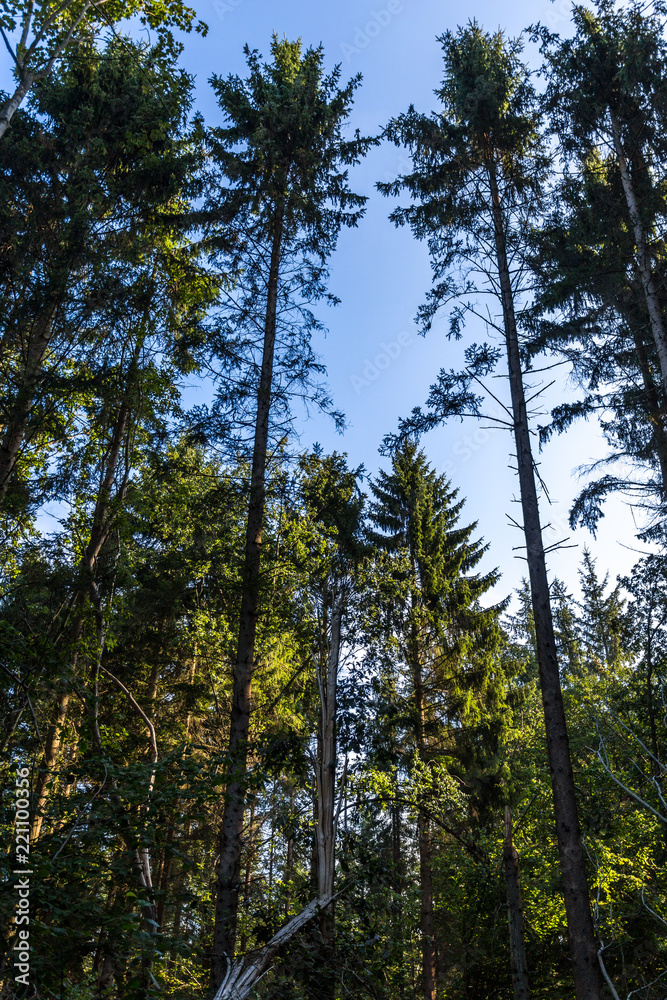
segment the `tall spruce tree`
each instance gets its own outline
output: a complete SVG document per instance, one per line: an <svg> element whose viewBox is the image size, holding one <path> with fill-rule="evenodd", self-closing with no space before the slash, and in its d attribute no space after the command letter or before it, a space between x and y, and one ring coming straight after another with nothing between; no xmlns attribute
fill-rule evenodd
<svg viewBox="0 0 667 1000"><path fill-rule="evenodd" d="M498 620L501 607L483 608L478 601L498 580L495 572L482 575L473 572L487 549L481 542L470 540L477 524L458 525L463 504L444 477L436 475L414 443L405 441L393 455L390 473L381 472L371 489L374 500L369 510L374 529L371 538L388 555L383 571L395 580L396 593L385 609L387 638L397 646L397 655L407 671L410 694L405 720L408 752L413 767L431 767L448 754L466 756L463 745L457 747L456 728L467 723L473 729L482 719L488 728L502 701L502 675L495 658L503 642ZM432 828L427 796L417 804L421 911L422 995L425 1000L436 1000L436 947L434 913Z"/></svg>
<svg viewBox="0 0 667 1000"><path fill-rule="evenodd" d="M581 610L578 621L580 640L586 668L601 674L614 673L627 657L630 644L625 633L624 610L625 602L621 596L620 582L607 593L609 574L600 579L596 569L596 563L588 549L584 549L582 564L579 572L582 593Z"/></svg>
<svg viewBox="0 0 667 1000"><path fill-rule="evenodd" d="M213 418L237 435L236 447L249 450L250 475L245 556L229 742L229 764L224 813L221 827L212 958L212 982L219 987L235 948L252 681L257 623L261 610L261 554L269 444L276 433L280 439L290 427L292 400L299 394L326 408L329 397L312 382L313 373L322 370L311 345L311 332L320 327L309 307L314 301L326 298L326 263L342 226L356 226L365 200L348 189L346 165L357 162L368 144L358 136L345 140L343 132L359 77L339 89L340 68L325 76L322 48L303 50L300 43L272 38L272 63L263 65L257 52L246 49L249 78L211 79L226 125L211 131L210 142L219 190L213 192L208 207L212 244L221 248L225 265L237 280L225 301L213 341L225 373Z"/></svg>
<svg viewBox="0 0 667 1000"><path fill-rule="evenodd" d="M416 204L393 212L397 224L409 223L417 237L428 239L435 281L421 315L427 329L441 305L457 295L469 298L476 292L496 297L502 316L486 320L504 340L510 389L509 424L514 437L547 740L575 990L577 1000L600 1000L601 984L560 679L523 374L516 298L524 288L527 236L539 206L548 162L540 133L540 113L527 70L520 60L521 41L507 42L501 32L489 36L475 23L441 37L446 73L438 93L443 109L427 118L412 109L388 125L387 137L410 148L414 171L380 187L387 195L407 190ZM466 369L461 372L441 372L438 382L432 386L426 414L418 407L400 429L403 435L423 431L451 416L481 415L480 380L494 368L501 352L493 346L472 344L466 351ZM450 333L459 337L465 314L476 309L467 300L454 311ZM457 280L462 260L468 262L465 281Z"/></svg>

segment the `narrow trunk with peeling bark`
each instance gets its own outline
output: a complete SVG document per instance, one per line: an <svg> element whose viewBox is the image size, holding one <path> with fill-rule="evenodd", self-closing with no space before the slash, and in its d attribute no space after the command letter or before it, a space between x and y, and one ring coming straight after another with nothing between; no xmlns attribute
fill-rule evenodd
<svg viewBox="0 0 667 1000"><path fill-rule="evenodd" d="M251 701L251 693L256 633L259 610L261 553L265 500L265 483L275 344L277 304L282 238L282 217L279 212L273 237L268 279L262 362L258 392L247 522L237 654L234 672L229 743L228 747L230 764L225 796L225 804L219 837L219 859L217 877L211 972L212 984L217 989L223 981L230 960L234 956L240 888L240 870Z"/></svg>
<svg viewBox="0 0 667 1000"><path fill-rule="evenodd" d="M503 864L505 877L509 931L510 954L514 1000L530 1000L530 995L523 918L523 906L519 870L518 855L513 843L512 828L512 815L508 805L504 812L504 833Z"/></svg>
<svg viewBox="0 0 667 1000"><path fill-rule="evenodd" d="M554 806L554 810L576 1000L602 1000L602 988L590 902L562 694L538 501L511 281L507 258L505 228L493 154L489 153L487 168L490 188L498 273L500 283L521 501L536 638L537 654Z"/></svg>

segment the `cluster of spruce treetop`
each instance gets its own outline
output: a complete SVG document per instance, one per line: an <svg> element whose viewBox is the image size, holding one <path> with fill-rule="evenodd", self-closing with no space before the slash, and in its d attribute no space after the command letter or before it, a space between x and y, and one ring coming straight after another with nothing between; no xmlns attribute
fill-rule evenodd
<svg viewBox="0 0 667 1000"><path fill-rule="evenodd" d="M187 27L193 13L178 5L77 2L0 7L5 44L23 30L14 55L17 85L0 114L0 588L0 705L6 881L13 884L15 774L31 768L30 984L15 981L15 895L2 897L3 999L278 998L453 1000L662 1000L667 989L667 556L664 551L667 475L667 62L664 3L575 7L568 38L530 28L544 60L539 81L522 64L521 44L472 24L441 36L444 71L432 114L410 108L371 138L347 128L358 77L345 84L320 49L273 38L269 63L247 48L247 75L211 78L221 113L213 125L192 112L193 80L181 69L169 26ZM383 138L408 150L412 171L379 188L399 201L392 218L428 242L434 276L419 318L461 340L468 317L486 323L488 342L467 344L464 367L439 372L427 400L386 437L384 471L370 478L341 453L300 452L292 423L302 404L341 422L313 344L329 294L327 268L341 229L361 224L366 199L350 188L349 170ZM574 505L572 521L595 529L608 493L623 491L654 550L614 587L584 554L579 598L548 574L537 498L550 469L535 464L536 440L567 429L578 418L599 420L610 450ZM518 477L516 519L524 535L527 581L518 596L493 604L500 573L479 571L486 548L453 485L428 463L420 436L449 418L496 419ZM540 426L531 412L535 373L562 366L577 386ZM160 39L151 47L114 32L100 42L99 23L141 11ZM185 406L184 385L212 386L210 405Z"/></svg>

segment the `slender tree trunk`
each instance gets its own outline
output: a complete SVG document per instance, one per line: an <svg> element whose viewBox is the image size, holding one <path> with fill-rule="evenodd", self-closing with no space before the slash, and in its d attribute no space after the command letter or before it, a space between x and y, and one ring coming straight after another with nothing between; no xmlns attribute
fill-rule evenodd
<svg viewBox="0 0 667 1000"><path fill-rule="evenodd" d="M251 701L251 692L256 632L259 609L261 551L265 500L265 483L275 344L277 304L282 236L282 213L278 211L273 237L268 279L262 362L258 392L247 523L237 655L234 673L229 743L229 766L223 816L219 838L219 860L217 878L211 973L212 985L217 989L223 981L228 960L234 957L239 896L239 883Z"/></svg>
<svg viewBox="0 0 667 1000"><path fill-rule="evenodd" d="M342 617L342 607L339 602L331 612L331 636L325 665L318 670L318 683L320 698L320 748L317 779L318 803L317 828L318 898L331 898L334 892L336 816L336 767L337 751L336 728L338 668L339 664ZM334 903L320 913L320 927L326 954L332 953L334 932Z"/></svg>
<svg viewBox="0 0 667 1000"><path fill-rule="evenodd" d="M648 634L645 654L646 672L647 711L651 741L651 749L653 754L652 769L654 776L658 776L660 772L658 762L658 745L652 682L654 670L652 643L652 634L651 621L649 616L648 627Z"/></svg>
<svg viewBox="0 0 667 1000"><path fill-rule="evenodd" d="M523 906L519 872L518 855L513 843L512 832L512 818L509 806L505 806L504 817L504 838L503 861L506 885L512 979L514 1000L530 1000L530 996L523 919Z"/></svg>
<svg viewBox="0 0 667 1000"><path fill-rule="evenodd" d="M197 649L197 644L195 643L192 659L191 658L188 673L188 684L191 688L194 684L196 675L198 654ZM189 739L191 734L192 720L192 712L188 711L185 728L186 738Z"/></svg>
<svg viewBox="0 0 667 1000"><path fill-rule="evenodd" d="M505 232L494 162L489 158L488 169L505 332L523 522L536 635L536 643L559 852L576 1000L602 1000L602 988L586 873L559 672L535 476L510 275L507 261Z"/></svg>
<svg viewBox="0 0 667 1000"><path fill-rule="evenodd" d="M249 818L245 873L243 883L243 908L247 911L249 906L250 896L250 889L254 856L255 811L256 803L255 799L253 798L250 805L250 814ZM241 954L245 953L247 945L247 936L243 932L240 942L240 948Z"/></svg>
<svg viewBox="0 0 667 1000"><path fill-rule="evenodd" d="M421 913L420 920L422 947L423 993L424 1000L435 1000L436 995L435 940L432 876L432 851L429 818L420 810L418 818Z"/></svg>
<svg viewBox="0 0 667 1000"><path fill-rule="evenodd" d="M164 927L169 891L171 886L174 857L172 850L175 833L175 816L172 816L168 828L163 853L161 869L159 879L160 895L156 905L156 920L159 927Z"/></svg>
<svg viewBox="0 0 667 1000"><path fill-rule="evenodd" d="M35 320L33 328L29 333L22 381L6 424L0 445L0 505L4 502L8 492L13 474L29 423L36 390L41 375L48 346L51 336L54 310L50 309Z"/></svg>
<svg viewBox="0 0 667 1000"><path fill-rule="evenodd" d="M0 111L0 138L4 135L10 124L12 117L29 91L34 79L31 73L23 71L19 84L13 94L5 102Z"/></svg>
<svg viewBox="0 0 667 1000"><path fill-rule="evenodd" d="M5 752L13 735L16 730L25 710L27 698L23 706L16 711L10 719L10 721L2 740L0 743L0 754Z"/></svg>
<svg viewBox="0 0 667 1000"><path fill-rule="evenodd" d="M405 974L405 936L403 898L403 879L404 875L402 843L401 816L401 806L395 802L392 807L392 852L393 886L395 897L392 909L392 937L397 945L399 969L398 967L399 993L401 1000L406 996L407 978Z"/></svg>
<svg viewBox="0 0 667 1000"><path fill-rule="evenodd" d="M430 822L425 812L420 810L418 814L418 831L420 894L421 905L420 912L421 945L422 957L422 978L423 1000L436 1000L436 967L431 845ZM425 712L422 669L418 648L418 640L414 626L411 639L415 704L417 724L417 746L423 762L425 758L426 746L424 727ZM417 572L413 564L413 574Z"/></svg>
<svg viewBox="0 0 667 1000"><path fill-rule="evenodd" d="M33 809L30 836L31 843L35 843L40 835L44 820L44 812L49 796L50 786L53 781L53 776L61 749L68 710L70 695L68 690L64 689L59 694L55 708L54 719L46 741L43 760L40 766L33 794Z"/></svg>
<svg viewBox="0 0 667 1000"><path fill-rule="evenodd" d="M614 148L616 153L623 189L634 233L636 249L636 262L640 275L652 332L656 347L661 372L663 389L667 395L667 334L655 279L653 273L647 238L626 156L623 148L619 123L614 111L609 108Z"/></svg>
<svg viewBox="0 0 667 1000"><path fill-rule="evenodd" d="M284 882L286 887L285 896L285 917L288 919L291 905L291 885L294 874L294 838L290 832L287 842L284 876ZM291 784L290 791L290 825L293 816L295 801L295 787Z"/></svg>
<svg viewBox="0 0 667 1000"><path fill-rule="evenodd" d="M122 895L121 889L113 886L110 889L108 898L106 927L103 927L97 947L93 965L93 973L96 981L95 995L100 998L108 997L112 988L117 964L117 947L118 943L111 930L115 924L113 918L118 912L118 902Z"/></svg>

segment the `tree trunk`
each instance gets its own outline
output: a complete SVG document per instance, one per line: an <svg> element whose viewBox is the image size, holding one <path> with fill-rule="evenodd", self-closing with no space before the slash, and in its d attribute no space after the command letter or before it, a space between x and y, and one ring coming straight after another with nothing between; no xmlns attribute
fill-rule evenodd
<svg viewBox="0 0 667 1000"><path fill-rule="evenodd" d="M198 651L196 642L195 642L192 659L191 658L188 673L188 684L190 688L194 685L196 676L198 657ZM188 711L186 718L185 733L187 739L190 739L192 723L192 712Z"/></svg>
<svg viewBox="0 0 667 1000"><path fill-rule="evenodd" d="M650 618L649 616L647 642L645 650L646 678L647 710L651 743L651 748L653 756L652 767L652 774L657 778L660 774L660 768L658 762L658 744L652 681L654 670L652 643L653 638Z"/></svg>
<svg viewBox="0 0 667 1000"><path fill-rule="evenodd" d="M423 993L424 1000L435 1000L436 995L435 974L436 976L435 961L434 919L432 876L430 824L427 816L420 810L418 818L421 918L420 922L422 947Z"/></svg>
<svg viewBox="0 0 667 1000"><path fill-rule="evenodd" d="M423 1000L436 1000L436 983L434 924L430 824L429 819L424 810L419 810L418 817L419 873L420 879L420 926L421 936ZM417 730L417 747L423 762L425 758L426 746L424 727L425 713L422 668L419 656L417 630L413 624L411 639L411 658L413 662L413 676ZM416 570L413 559L413 574L416 579Z"/></svg>
<svg viewBox="0 0 667 1000"><path fill-rule="evenodd" d="M318 685L320 697L320 750L318 763L317 784L318 799L317 830L318 898L331 898L334 892L336 821L336 764L337 752L336 729L338 669L339 664L342 617L342 607L340 603L333 607L331 618L331 637L325 666L318 669ZM326 953L330 958L333 948L334 924L333 903L326 910L321 911L319 923Z"/></svg>
<svg viewBox="0 0 667 1000"><path fill-rule="evenodd" d="M652 270L647 238L642 220L632 179L622 143L618 120L613 110L609 109L614 149L616 153L624 193L634 233L636 248L636 261L641 279L652 332L658 356L662 379L663 389L667 395L667 336L656 283Z"/></svg>
<svg viewBox="0 0 667 1000"><path fill-rule="evenodd" d="M259 606L261 552L265 499L265 481L275 342L278 287L282 238L282 215L279 210L273 236L267 290L262 363L258 393L247 522L237 654L234 674L229 743L229 761L224 809L219 838L219 857L213 939L211 976L214 989L219 987L226 973L228 958L232 959L234 954L239 898L239 884L251 702L251 692L255 643Z"/></svg>
<svg viewBox="0 0 667 1000"><path fill-rule="evenodd" d="M602 988L578 816L575 788L563 702L540 517L511 283L507 259L505 232L494 162L490 158L488 166L498 270L500 282L522 511L536 638L536 643L560 862L576 1000L602 1000Z"/></svg>
<svg viewBox="0 0 667 1000"><path fill-rule="evenodd" d="M33 809L30 840L33 844L37 841L40 835L44 820L44 810L49 796L50 786L53 780L53 773L56 767L62 743L64 730L67 717L70 694L67 690L62 690L59 695L55 709L54 720L46 741L43 758L39 771L33 795Z"/></svg>
<svg viewBox="0 0 667 1000"><path fill-rule="evenodd" d="M0 111L0 138L4 135L9 125L14 114L27 94L33 82L33 77L31 73L24 71L21 79L13 95L6 100Z"/></svg>
<svg viewBox="0 0 667 1000"><path fill-rule="evenodd" d="M504 819L504 839L503 862L506 884L511 966L514 1000L530 1000L530 996L523 919L523 908L517 852L513 844L512 833L512 818L509 806L505 806Z"/></svg>
<svg viewBox="0 0 667 1000"><path fill-rule="evenodd" d="M172 849L174 840L176 819L173 815L168 827L162 854L162 861L159 882L160 893L156 905L156 921L159 927L164 927L169 893L171 887L174 856Z"/></svg>
<svg viewBox="0 0 667 1000"><path fill-rule="evenodd" d="M243 907L247 911L250 899L250 889L254 856L255 809L256 801L253 797L250 806L250 813L249 820L245 871L243 887ZM245 953L247 944L247 938L244 932L241 937L240 946L241 954Z"/></svg>
<svg viewBox="0 0 667 1000"><path fill-rule="evenodd" d="M288 919L291 902L291 890L292 880L294 876L294 864L295 860L294 851L294 838L291 831L291 824L294 812L295 798L295 787L291 784L290 791L290 834L287 841L286 855L284 875L285 893L285 917Z"/></svg>
<svg viewBox="0 0 667 1000"><path fill-rule="evenodd" d="M392 938L396 943L398 954L398 989L401 1000L405 997L408 984L404 965L405 961L405 934L403 900L404 884L404 875L401 822L401 807L396 801L391 808L392 823L391 827L393 883L394 899L392 907Z"/></svg>

